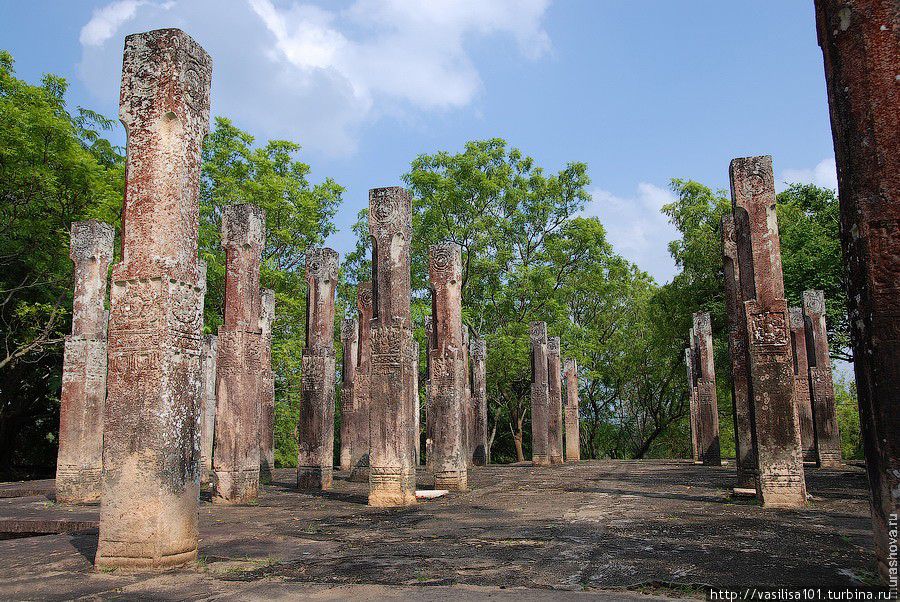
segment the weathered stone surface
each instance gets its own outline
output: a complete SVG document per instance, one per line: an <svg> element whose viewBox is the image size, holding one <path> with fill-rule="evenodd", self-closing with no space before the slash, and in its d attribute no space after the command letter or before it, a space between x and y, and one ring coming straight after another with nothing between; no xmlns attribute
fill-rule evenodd
<svg viewBox="0 0 900 602"><path fill-rule="evenodd" d="M802 460L798 413L793 401L793 375L789 333L789 320L784 291L771 156L733 159L730 168L732 202L740 267L740 278L748 328L749 371L752 382L753 413L758 467L757 492L763 505L781 507L801 507L807 502Z"/></svg>
<svg viewBox="0 0 900 602"><path fill-rule="evenodd" d="M801 308L789 307L789 318L794 386L793 390L794 398L793 404L797 407L801 437L801 447L804 462L814 462L816 457L815 433L813 423L813 414L811 402L809 372L807 358L807 339L805 330L803 313Z"/></svg>
<svg viewBox="0 0 900 602"><path fill-rule="evenodd" d="M562 464L564 460L563 451L563 411L561 373L561 353L559 337L549 337L547 346L548 364L548 456L551 464Z"/></svg>
<svg viewBox="0 0 900 602"><path fill-rule="evenodd" d="M415 366L413 383L414 405L414 423L412 429L412 433L414 448L414 456L416 466L421 465L421 434L420 413L421 411L419 389L420 350L418 342L414 341L414 346Z"/></svg>
<svg viewBox="0 0 900 602"><path fill-rule="evenodd" d="M265 212L257 206L242 204L226 206L222 220L222 244L226 254L225 302L223 323L218 332L216 376L217 405L214 432L213 459L213 502L218 503L251 503L257 498L260 475L261 398L264 365L261 323L260 264L265 238Z"/></svg>
<svg viewBox="0 0 900 602"><path fill-rule="evenodd" d="M74 265L74 285L72 331L65 341L60 408L59 446L56 473L56 500L60 503L90 503L100 500L101 487L103 420L106 391L107 361L107 333L108 313L105 309L108 270L113 254L114 229L110 225L94 220L72 223L70 233L70 256Z"/></svg>
<svg viewBox="0 0 900 602"><path fill-rule="evenodd" d="M803 292L803 303L802 314L798 317L804 321L806 342L805 347L808 359L808 382L812 416L814 423L816 461L820 467L834 467L841 464L841 440L838 425L825 318L825 301L823 291L810 290Z"/></svg>
<svg viewBox="0 0 900 602"><path fill-rule="evenodd" d="M200 456L200 478L202 484L209 483L212 471L213 442L214 436L216 409L216 377L217 335L205 335L202 341L200 358L202 395L200 425L201 431Z"/></svg>
<svg viewBox="0 0 900 602"><path fill-rule="evenodd" d="M261 345L260 362L261 366L260 383L260 477L261 481L267 483L271 481L274 468L275 384L275 378L272 366L272 326L275 319L275 292L271 289L263 289L260 294L261 298L260 317L259 324Z"/></svg>
<svg viewBox="0 0 900 602"><path fill-rule="evenodd" d="M338 273L338 253L329 248L312 248L307 250L306 259L307 300L306 343L302 359L303 376L302 381L299 434L297 484L300 489L329 489L332 483L333 467L334 426L335 356L333 338L335 314L335 297Z"/></svg>
<svg viewBox="0 0 900 602"><path fill-rule="evenodd" d="M371 323L372 354L370 372L370 482L369 505L383 507L415 505L415 461L413 457L413 444L410 440L414 418L414 396L413 392L414 350L410 317L410 248L412 232L412 208L410 195L400 187L371 189L370 193L369 227L372 238L373 312Z"/></svg>
<svg viewBox="0 0 900 602"><path fill-rule="evenodd" d="M470 336L468 326L463 323L462 330L462 336L464 360L464 394L462 404L461 420L463 421L463 446L467 467L473 466L474 440L474 408L472 404L470 360L469 356L470 340Z"/></svg>
<svg viewBox="0 0 900 602"><path fill-rule="evenodd" d="M693 328L689 334L689 339L691 346L685 349L686 379L687 379L689 406L689 421L692 449L692 458L694 462L700 462L699 426L698 425L699 416L697 403L698 401L697 388L695 383L694 370L695 364L693 350Z"/></svg>
<svg viewBox="0 0 900 602"><path fill-rule="evenodd" d="M823 53L837 168L841 218L841 238L847 274L851 332L861 424L872 499L876 555L882 577L888 581L891 541L889 519L900 514L900 407L900 217L900 88L897 77L900 60L900 11L895 0L815 0L819 38Z"/></svg>
<svg viewBox="0 0 900 602"><path fill-rule="evenodd" d="M481 338L475 338L472 342L470 355L472 360L472 405L474 413L474 436L472 460L474 465L479 466L487 465L490 461L486 383L486 341Z"/></svg>
<svg viewBox="0 0 900 602"><path fill-rule="evenodd" d="M701 459L705 465L721 465L719 426L711 320L709 312L698 312L693 314L693 328L695 339L695 355L698 417L699 421L699 442Z"/></svg>
<svg viewBox="0 0 900 602"><path fill-rule="evenodd" d="M198 540L197 521L199 486L199 413L201 400L200 354L206 267L198 260L198 194L201 144L208 130L211 60L204 50L186 34L174 28L127 36L125 46L119 116L129 134L122 225L123 260L113 268L108 351L108 393L105 407L102 491L97 566L115 568L161 568L180 565L196 559Z"/></svg>
<svg viewBox="0 0 900 602"><path fill-rule="evenodd" d="M433 474L433 437L434 421L431 409L431 352L433 345L434 336L433 325L433 320L431 315L425 315L423 322L426 345L426 371L425 369L426 378L425 393L426 391L425 410L425 416L426 424L425 433L426 437L425 444L425 459L426 471Z"/></svg>
<svg viewBox="0 0 900 602"><path fill-rule="evenodd" d="M577 364L575 359L567 358L564 364L564 371L566 383L565 426L565 462L580 462L580 425L579 402L579 390Z"/></svg>
<svg viewBox="0 0 900 602"><path fill-rule="evenodd" d="M532 417L532 460L534 465L549 465L548 429L549 409L549 397L547 365L548 345L546 322L531 322L530 330L532 374L531 391Z"/></svg>
<svg viewBox="0 0 900 602"><path fill-rule="evenodd" d="M355 318L345 318L342 323L341 329L342 357L341 413L341 443L339 459L341 471L350 471L352 466L351 452L353 415L354 411L353 388L356 375L359 349L359 324Z"/></svg>
<svg viewBox="0 0 900 602"><path fill-rule="evenodd" d="M358 356L353 391L353 412L351 426L351 481L369 483L370 417L371 394L370 385L370 373L372 346L371 334L372 304L372 282L360 282L357 287L357 306L359 319Z"/></svg>
<svg viewBox="0 0 900 602"><path fill-rule="evenodd" d="M728 339L730 362L734 428L737 478L736 487L745 489L754 488L756 480L756 458L751 381L749 374L748 337L746 315L740 277L740 260L738 254L734 215L728 214L722 217L721 226L725 291L725 306L728 324Z"/></svg>
<svg viewBox="0 0 900 602"><path fill-rule="evenodd" d="M431 246L429 252L429 270L432 299L432 323L433 339L431 345L431 416L434 423L432 447L434 483L435 489L464 490L467 486L468 449L466 445L465 431L468 422L465 418L466 410L466 355L464 346L461 297L462 275L461 249L458 244L447 243Z"/></svg>

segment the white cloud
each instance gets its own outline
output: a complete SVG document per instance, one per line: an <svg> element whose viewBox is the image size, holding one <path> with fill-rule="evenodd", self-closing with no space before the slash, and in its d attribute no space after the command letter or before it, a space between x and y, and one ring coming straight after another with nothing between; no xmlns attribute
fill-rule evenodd
<svg viewBox="0 0 900 602"><path fill-rule="evenodd" d="M598 217L607 230L608 239L616 251L652 275L660 282L668 282L677 272L674 261L668 253L668 242L680 236L661 211L662 206L676 200L671 191L653 184L642 182L637 185L635 194L630 196L618 196L608 191L596 188L591 191L592 197L582 215Z"/></svg>
<svg viewBox="0 0 900 602"><path fill-rule="evenodd" d="M836 190L837 184L836 163L834 158L827 158L820 161L814 168L800 169L784 169L775 183L776 189L780 192L786 188L788 184L798 183L811 184Z"/></svg>
<svg viewBox="0 0 900 602"><path fill-rule="evenodd" d="M547 53L551 44L542 24L550 0L462 0L424 3L417 0L355 0L344 10L297 1L278 5L269 0L247 0L228 4L227 10L214 0L183 0L162 5L144 0L120 0L97 10L82 31L82 56L78 75L99 98L116 98L123 35L159 27L180 27L199 41L214 59L213 111L235 118L239 125L261 135L293 138L313 149L337 156L354 152L361 128L383 116L428 111L458 110L472 105L484 87L467 45L476 38L511 40L525 58L534 59Z"/></svg>

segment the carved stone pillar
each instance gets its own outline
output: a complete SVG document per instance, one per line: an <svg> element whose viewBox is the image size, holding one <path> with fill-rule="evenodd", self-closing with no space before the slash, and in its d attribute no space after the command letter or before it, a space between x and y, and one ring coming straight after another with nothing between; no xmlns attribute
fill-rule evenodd
<svg viewBox="0 0 900 602"><path fill-rule="evenodd" d="M559 337L549 337L547 346L548 360L548 456L551 464L563 464L563 420L562 415L563 411L561 377L561 354Z"/></svg>
<svg viewBox="0 0 900 602"><path fill-rule="evenodd" d="M103 437L103 421L107 374L107 333L108 313L105 309L109 266L113 256L114 230L112 226L95 220L72 223L70 233L70 256L74 265L74 285L72 331L65 342L60 409L59 445L55 485L57 502L74 504L95 502L100 499Z"/></svg>
<svg viewBox="0 0 900 602"><path fill-rule="evenodd" d="M900 56L900 11L895 0L816 0L817 28L823 55L837 167L841 218L841 237L848 282L849 313L861 426L872 502L876 557L882 578L888 582L891 562L891 530L896 531L896 517L900 511L900 391L900 207L900 89L897 79ZM894 526L888 524L893 514Z"/></svg>
<svg viewBox="0 0 900 602"><path fill-rule="evenodd" d="M414 400L414 422L412 430L415 463L417 467L421 462L421 435L420 414L419 377L419 357L420 351L418 342L414 341L415 365L413 386Z"/></svg>
<svg viewBox="0 0 900 602"><path fill-rule="evenodd" d="M226 254L225 302L223 323L218 332L217 355L217 406L214 432L213 471L215 475L212 502L226 504L247 504L257 499L260 476L260 430L261 403L260 394L263 373L260 282L260 260L265 238L265 212L258 206L243 204L226 206L222 220L222 244Z"/></svg>
<svg viewBox="0 0 900 602"><path fill-rule="evenodd" d="M790 337L793 362L792 361L794 384L794 403L797 407L801 437L802 454L804 462L814 462L816 457L815 433L813 423L813 414L811 402L809 374L807 359L807 340L802 309L794 307L789 308Z"/></svg>
<svg viewBox="0 0 900 602"><path fill-rule="evenodd" d="M108 389L104 425L102 493L96 565L109 568L165 568L196 560L198 541L199 462L201 385L200 356L206 269L198 259L198 191L202 140L208 131L211 60L196 42L178 29L165 29L127 36L125 43L119 117L127 130L128 145L122 227L122 261L113 268L108 353Z"/></svg>
<svg viewBox="0 0 900 602"><path fill-rule="evenodd" d="M486 340L479 338L475 338L472 343L471 353L472 363L472 405L474 412L474 440L473 463L477 466L484 466L490 462L490 458L488 438L488 417L486 387Z"/></svg>
<svg viewBox="0 0 900 602"><path fill-rule="evenodd" d="M549 465L548 429L549 411L549 398L547 362L548 352L548 344L546 322L531 322L530 327L532 374L531 391L532 415L532 458L534 466Z"/></svg>
<svg viewBox="0 0 900 602"><path fill-rule="evenodd" d="M273 477L274 466L275 389L275 383L274 372L272 368L272 327L275 317L275 292L271 289L262 289L261 293L260 323L261 345L260 362L261 366L260 389L260 478L263 483L270 483Z"/></svg>
<svg viewBox="0 0 900 602"><path fill-rule="evenodd" d="M754 489L756 480L756 458L751 381L749 374L748 338L746 315L740 279L740 260L738 255L734 216L730 214L722 217L721 226L723 245L723 256L726 312L728 323L728 338L730 361L737 478L736 487L744 489Z"/></svg>
<svg viewBox="0 0 900 602"><path fill-rule="evenodd" d="M689 335L689 340L692 346L685 349L686 376L687 380L689 404L689 420L692 450L692 458L695 463L699 463L700 459L700 448L698 398L697 389L695 382L694 369L695 363L693 349L693 329L691 329Z"/></svg>
<svg viewBox="0 0 900 602"><path fill-rule="evenodd" d="M749 335L748 346L750 374L752 384L758 469L757 494L764 506L799 507L806 503L806 495L797 409L793 402L793 375L789 333L789 320L784 291L776 213L774 182L771 156L734 159L731 163L730 172L733 211L736 229L741 283Z"/></svg>
<svg viewBox="0 0 900 602"><path fill-rule="evenodd" d="M369 505L385 507L415 505L415 465L411 436L414 413L413 375L414 365L414 350L410 317L410 248L412 232L412 209L410 195L401 187L376 188L370 191L369 227L372 238L373 302L372 336L370 431L370 484Z"/></svg>
<svg viewBox="0 0 900 602"><path fill-rule="evenodd" d="M201 364L202 392L201 414L200 479L203 484L209 483L212 471L213 444L216 412L216 373L217 335L204 335L202 344L200 360Z"/></svg>
<svg viewBox="0 0 900 602"><path fill-rule="evenodd" d="M359 282L357 288L357 305L359 320L358 352L353 392L353 411L351 425L351 471L350 480L356 482L369 482L370 420L371 391L370 384L370 373L372 344L371 337L372 302L372 282Z"/></svg>
<svg viewBox="0 0 900 602"><path fill-rule="evenodd" d="M461 405L461 419L463 422L463 446L467 467L473 466L474 441L474 408L472 404L470 360L469 356L470 338L468 326L464 324L462 326L462 335L464 362L464 393Z"/></svg>
<svg viewBox="0 0 900 602"><path fill-rule="evenodd" d="M335 315L335 295L338 271L338 253L329 248L307 249L306 262L307 297L306 328L306 345L303 352L302 365L303 369L299 431L297 485L302 489L329 489L332 483L333 469L335 358L333 338Z"/></svg>
<svg viewBox="0 0 900 602"><path fill-rule="evenodd" d="M693 314L693 328L695 337L696 353L695 358L696 364L697 404L700 429L700 451L701 459L705 465L721 466L721 460L718 411L711 320L709 312L698 312Z"/></svg>
<svg viewBox="0 0 900 602"><path fill-rule="evenodd" d="M565 359L566 398L565 413L565 462L580 462L580 426L579 403L579 391L577 367L576 359Z"/></svg>
<svg viewBox="0 0 900 602"><path fill-rule="evenodd" d="M811 411L814 424L816 455L814 459L820 467L835 467L841 465L841 441L838 424L825 318L825 300L823 291L810 290L803 292L803 305L802 314L799 318L804 320L809 377L808 383L811 400Z"/></svg>
<svg viewBox="0 0 900 602"><path fill-rule="evenodd" d="M433 450L434 428L434 418L431 406L431 352L433 348L434 334L432 316L426 315L424 318L424 326L426 345L426 402L425 406L426 436L425 446L426 470L429 473L433 473Z"/></svg>
<svg viewBox="0 0 900 602"><path fill-rule="evenodd" d="M354 407L353 390L357 367L359 343L359 326L356 318L348 318L343 320L341 328L342 356L341 421L340 471L351 471L352 463L351 449L352 439L352 431Z"/></svg>

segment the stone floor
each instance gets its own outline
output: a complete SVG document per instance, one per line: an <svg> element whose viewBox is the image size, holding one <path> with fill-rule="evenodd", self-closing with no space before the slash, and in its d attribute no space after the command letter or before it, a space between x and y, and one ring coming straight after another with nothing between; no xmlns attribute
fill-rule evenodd
<svg viewBox="0 0 900 602"><path fill-rule="evenodd" d="M853 586L871 582L871 535L865 472L857 466L834 470L807 470L811 499L804 510L764 510L751 501L730 498L732 467L704 467L681 461L607 461L541 468L522 465L481 467L470 471L470 492L445 496L402 511L367 508L365 484L350 483L339 472L332 491L307 495L293 490L291 470L278 471L275 484L265 488L257 506L220 507L201 501L201 559L197 566L178 572L140 576L93 570L98 507L75 508L55 504L47 485L25 487L16 498L16 486L0 484L0 599L69 599L75 597L182 599L238 599L304 597L323 599L417 598L422 600L513 599L565 599L586 594L613 599L651 599L701 596L703 586Z"/></svg>

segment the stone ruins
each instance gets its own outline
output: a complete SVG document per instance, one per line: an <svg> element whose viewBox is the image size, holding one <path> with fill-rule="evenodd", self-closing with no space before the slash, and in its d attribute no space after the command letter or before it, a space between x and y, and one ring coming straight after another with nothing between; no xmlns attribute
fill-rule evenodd
<svg viewBox="0 0 900 602"><path fill-rule="evenodd" d="M802 455L804 462L815 462L815 439L809 382L809 373L807 360L806 337L802 308L790 307L789 312L790 344L791 343L793 375L793 405L797 407L801 440Z"/></svg>
<svg viewBox="0 0 900 602"><path fill-rule="evenodd" d="M471 387L474 428L472 462L475 466L484 466L490 463L488 424L487 389L486 361L487 349L485 340L480 338L474 338L471 347L472 372Z"/></svg>
<svg viewBox="0 0 900 602"><path fill-rule="evenodd" d="M711 320L709 312L698 312L693 314L693 374L696 390L696 401L698 432L698 441L700 460L706 465L721 466L719 426Z"/></svg>
<svg viewBox="0 0 900 602"><path fill-rule="evenodd" d="M564 365L566 388L565 419L565 462L580 462L580 426L578 376L576 359L566 358Z"/></svg>
<svg viewBox="0 0 900 602"><path fill-rule="evenodd" d="M693 345L693 329L690 329L689 338L691 345L685 349L686 379L688 386L689 412L688 416L691 438L692 458L695 463L700 463L699 415L697 401L698 396L696 382L694 375L695 365Z"/></svg>
<svg viewBox="0 0 900 602"><path fill-rule="evenodd" d="M564 459L563 450L563 411L561 373L561 353L559 337L549 337L547 343L548 404L548 454L550 464L562 464Z"/></svg>
<svg viewBox="0 0 900 602"><path fill-rule="evenodd" d="M260 478L263 483L271 482L275 466L274 457L275 397L275 379L272 367L272 328L275 317L275 291L271 289L262 289L261 294L260 318L259 325L261 346L260 357L260 390L259 394L260 406L259 436L260 458Z"/></svg>
<svg viewBox="0 0 900 602"><path fill-rule="evenodd" d="M549 456L548 431L549 417L548 361L548 343L546 322L531 322L530 327L532 382L531 380L532 436L532 461L535 466L548 465L550 461Z"/></svg>
<svg viewBox="0 0 900 602"><path fill-rule="evenodd" d="M370 418L370 370L372 349L371 328L373 305L372 282L360 282L357 287L357 302L359 331L358 336L358 352L353 390L353 411L350 419L351 443L351 470L350 479L359 482L369 482Z"/></svg>
<svg viewBox="0 0 900 602"><path fill-rule="evenodd" d="M354 421L354 400L353 389L356 376L359 348L359 324L355 318L345 318L341 326L342 361L341 383L341 415L340 438L341 442L339 459L341 471L350 471L352 467L352 444Z"/></svg>
<svg viewBox="0 0 900 602"><path fill-rule="evenodd" d="M204 335L202 342L200 360L201 376L202 402L200 412L200 474L201 484L209 484L212 471L213 444L216 413L216 377L217 335Z"/></svg>
<svg viewBox="0 0 900 602"><path fill-rule="evenodd" d="M822 467L833 467L841 465L841 440L838 426L831 366L825 319L825 299L822 291L808 290L803 293L803 306L799 313L804 320L805 329L808 375L807 381L813 425L815 455L812 460Z"/></svg>
<svg viewBox="0 0 900 602"><path fill-rule="evenodd" d="M59 444L56 474L56 495L59 502L72 504L96 502L100 499L103 435L102 431L107 377L107 332L108 314L105 309L108 269L113 257L114 230L112 226L93 220L73 223L71 227L70 256L74 265L74 289L71 333L65 340L60 413Z"/></svg>

